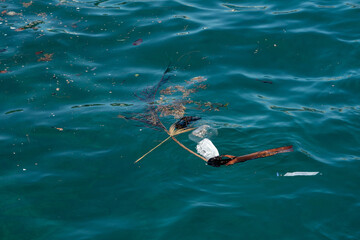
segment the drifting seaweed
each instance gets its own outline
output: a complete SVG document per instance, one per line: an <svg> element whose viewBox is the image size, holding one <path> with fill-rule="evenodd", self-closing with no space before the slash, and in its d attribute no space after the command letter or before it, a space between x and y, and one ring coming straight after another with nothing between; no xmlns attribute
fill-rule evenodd
<svg viewBox="0 0 360 240"><path fill-rule="evenodd" d="M165 105L159 105L155 111L160 113L160 117L167 116L174 116L175 119L181 118L184 116L186 108L183 102L174 102L176 103Z"/></svg>

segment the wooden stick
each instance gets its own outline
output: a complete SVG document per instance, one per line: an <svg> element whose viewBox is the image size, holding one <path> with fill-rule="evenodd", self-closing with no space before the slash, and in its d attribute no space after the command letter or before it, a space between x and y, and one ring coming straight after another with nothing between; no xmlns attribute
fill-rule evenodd
<svg viewBox="0 0 360 240"><path fill-rule="evenodd" d="M232 159L224 165L226 165L226 166L234 164L240 162L246 162L244 161L260 158L262 158L274 155L280 153L288 152L292 152L293 150L293 146L285 146L287 147L283 147L266 150L257 152L250 154L245 155L236 157Z"/></svg>
<svg viewBox="0 0 360 240"><path fill-rule="evenodd" d="M159 118L159 120L160 124L162 125L165 132L180 146L192 154L196 156L205 161L209 161L207 159L201 156L189 149L181 143L173 136L172 135L165 127L160 120Z"/></svg>
<svg viewBox="0 0 360 240"><path fill-rule="evenodd" d="M139 162L140 160L150 153L161 145L169 139L170 139L171 136L168 137L160 143L145 154L134 162L135 163Z"/></svg>
<svg viewBox="0 0 360 240"><path fill-rule="evenodd" d="M189 152L194 155L198 157L207 162L208 160L205 158L196 153L189 149L180 142L173 136L170 137L176 142L176 143Z"/></svg>

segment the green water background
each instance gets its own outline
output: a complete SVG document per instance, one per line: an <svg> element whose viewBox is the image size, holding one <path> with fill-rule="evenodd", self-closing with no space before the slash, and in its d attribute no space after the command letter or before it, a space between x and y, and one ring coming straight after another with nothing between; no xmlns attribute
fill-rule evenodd
<svg viewBox="0 0 360 240"><path fill-rule="evenodd" d="M0 240L121 239L360 239L359 153L360 133L359 77L360 57L359 38L360 6L357 1L256 1L127 1L35 1L27 8L19 1L1 1L0 62L0 161ZM219 132L212 140L222 154L238 155L293 144L295 151L228 167L212 168L170 141L152 153L138 165L132 164L135 160L166 137L165 133L155 131L135 122L118 118L119 114L129 116L143 111L146 106L132 94L157 83L169 62L174 68L169 85L178 84L197 76L206 76L208 88L195 94L193 100L229 103L228 107L220 110L203 112L189 106L187 114L203 117L199 124L210 124ZM294 171L318 171L319 175L311 177L282 177L285 173ZM194 151L196 144L185 134L178 138ZM44 21L35 29L15 30L37 20ZM52 54L51 61L38 61L45 53ZM162 119L168 127L174 120L171 116ZM141 38L143 42L136 46L132 43Z"/></svg>

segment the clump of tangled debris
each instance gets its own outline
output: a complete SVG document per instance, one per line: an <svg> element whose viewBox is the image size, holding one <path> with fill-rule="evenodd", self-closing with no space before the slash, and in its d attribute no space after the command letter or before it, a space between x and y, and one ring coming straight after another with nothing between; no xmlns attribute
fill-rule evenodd
<svg viewBox="0 0 360 240"><path fill-rule="evenodd" d="M196 105L196 109L203 111L219 111L220 108L229 106L228 104L194 101L189 97L194 93L202 89L208 88L204 83L207 79L201 76L192 78L190 81L185 81L186 85L177 85L168 87L160 90L169 80L171 76L171 68L167 67L158 83L154 86L148 87L135 95L138 99L146 103L146 109L142 112L130 117L124 117L124 118L138 121L143 123L148 127L158 130L162 130L169 136L134 162L137 163L146 156L171 138L179 145L186 150L197 157L207 162L208 165L216 167L223 165L227 166L253 159L266 157L281 153L293 151L293 147L289 146L271 149L257 152L241 156L227 155L219 155L218 151L209 139L205 138L197 145L197 153L191 150L181 143L175 136L194 130L191 126L192 123L200 119L200 117L192 116L185 116L185 112L188 104ZM167 129L160 118L165 116L172 116L177 120ZM158 91L160 93L160 97L156 99Z"/></svg>

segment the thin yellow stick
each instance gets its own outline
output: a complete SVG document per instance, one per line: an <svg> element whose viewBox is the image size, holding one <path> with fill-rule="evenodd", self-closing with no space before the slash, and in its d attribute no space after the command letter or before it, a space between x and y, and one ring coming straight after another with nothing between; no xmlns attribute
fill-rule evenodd
<svg viewBox="0 0 360 240"><path fill-rule="evenodd" d="M175 137L177 135L188 132L194 129L195 128L183 129L177 129L175 128L175 124L172 124L168 131L166 128L159 119L158 120L161 125L163 129L169 136L164 140L156 146L141 157L134 162L134 164L138 162L143 158L161 145L165 142L170 138L171 138L180 146L192 154L207 162L208 160L205 158L194 152L178 141Z"/></svg>
<svg viewBox="0 0 360 240"><path fill-rule="evenodd" d="M176 137L172 136L171 137L176 143L189 152L198 157L207 162L208 160L205 158L201 156L189 149L175 138Z"/></svg>
<svg viewBox="0 0 360 240"><path fill-rule="evenodd" d="M174 134L174 135L169 132L164 126L160 120L159 121L161 125L162 125L165 132L180 146L192 154L207 162L208 160L205 158L194 152L178 141L174 136L178 134ZM170 129L172 133L172 129L174 129L174 123L170 128ZM183 132L187 132L186 130ZM192 128L193 129L188 129L190 130L194 129Z"/></svg>
<svg viewBox="0 0 360 240"><path fill-rule="evenodd" d="M145 154L134 162L135 163L139 162L140 160L150 153L161 145L169 139L172 137L170 136L168 137L160 143Z"/></svg>

